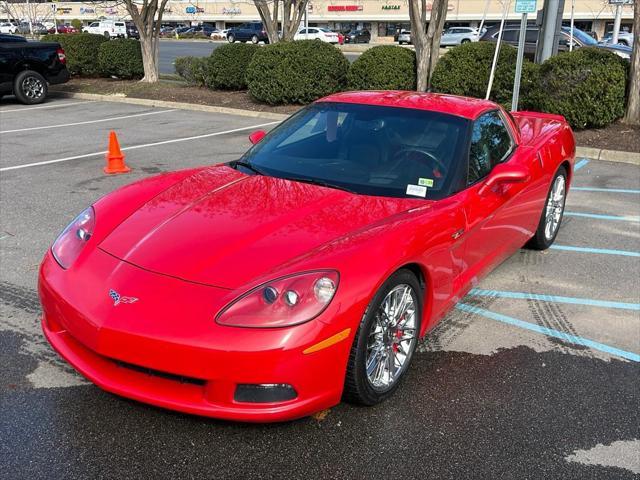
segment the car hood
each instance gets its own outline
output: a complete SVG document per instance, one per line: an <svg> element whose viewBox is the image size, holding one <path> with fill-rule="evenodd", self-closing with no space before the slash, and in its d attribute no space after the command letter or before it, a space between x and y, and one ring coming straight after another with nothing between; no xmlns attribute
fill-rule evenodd
<svg viewBox="0 0 640 480"><path fill-rule="evenodd" d="M235 289L260 276L277 272L278 266L331 241L419 205L424 205L425 200L376 197L352 194L344 191L260 175L245 175L227 166L205 168L154 197L115 228L100 244L101 249L116 257L150 271L198 283L225 288ZM321 265L328 268L337 268L337 265Z"/></svg>

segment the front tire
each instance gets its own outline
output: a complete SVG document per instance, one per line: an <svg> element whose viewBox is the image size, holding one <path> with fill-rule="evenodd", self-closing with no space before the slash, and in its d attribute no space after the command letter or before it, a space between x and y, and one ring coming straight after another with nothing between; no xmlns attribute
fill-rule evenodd
<svg viewBox="0 0 640 480"><path fill-rule="evenodd" d="M380 288L369 305L361 321L349 356L343 397L346 401L363 405L374 405L383 401L392 395L398 387L408 368L417 345L422 313L422 298L420 285L414 274L409 270L401 269L389 277Z"/></svg>
<svg viewBox="0 0 640 480"><path fill-rule="evenodd" d="M258 44L259 40L257 36L258 35L253 35L251 38L251 43L254 44Z"/></svg>
<svg viewBox="0 0 640 480"><path fill-rule="evenodd" d="M19 101L24 104L31 105L41 103L46 98L48 91L47 83L43 76L36 72L30 70L26 70L19 73L16 77L14 83L14 94Z"/></svg>
<svg viewBox="0 0 640 480"><path fill-rule="evenodd" d="M565 167L561 166L556 173L551 184L536 232L526 246L529 248L537 250L546 250L553 244L558 233L563 216L566 200L567 171Z"/></svg>
<svg viewBox="0 0 640 480"><path fill-rule="evenodd" d="M227 39L229 43L233 43L235 42L235 38L233 34L229 34L227 37Z"/></svg>
<svg viewBox="0 0 640 480"><path fill-rule="evenodd" d="M469 43L472 41L469 39L462 39L461 42L461 44Z"/></svg>

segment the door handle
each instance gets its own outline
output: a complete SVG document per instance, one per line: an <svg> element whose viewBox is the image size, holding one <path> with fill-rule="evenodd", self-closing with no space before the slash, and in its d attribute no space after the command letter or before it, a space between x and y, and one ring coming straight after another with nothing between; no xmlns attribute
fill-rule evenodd
<svg viewBox="0 0 640 480"><path fill-rule="evenodd" d="M457 239L461 236L462 236L465 230L464 229L460 229L453 233L452 236L453 239Z"/></svg>

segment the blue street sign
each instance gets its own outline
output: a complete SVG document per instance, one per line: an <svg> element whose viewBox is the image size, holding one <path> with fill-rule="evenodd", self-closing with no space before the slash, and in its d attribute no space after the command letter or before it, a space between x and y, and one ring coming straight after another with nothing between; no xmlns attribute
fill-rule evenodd
<svg viewBox="0 0 640 480"><path fill-rule="evenodd" d="M515 7L515 13L535 13L537 10L536 0L516 0Z"/></svg>

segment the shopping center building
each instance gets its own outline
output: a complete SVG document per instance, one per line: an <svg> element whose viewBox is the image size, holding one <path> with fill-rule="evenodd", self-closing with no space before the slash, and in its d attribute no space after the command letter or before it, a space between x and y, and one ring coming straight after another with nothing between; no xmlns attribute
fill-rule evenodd
<svg viewBox="0 0 640 480"><path fill-rule="evenodd" d="M391 40L398 29L409 29L408 0L310 0L308 7L308 20L310 25L345 31L350 29L365 28L371 32L372 38L380 41ZM170 1L164 15L164 22L168 24L196 24L207 23L222 29L248 21L259 20L259 16L252 1L216 0ZM595 32L599 38L612 29L616 8L606 0L576 0L574 10L575 25L582 30ZM111 7L107 1L97 2L55 2L55 17L65 23L78 18L84 23L101 18L128 18L124 8L114 3ZM447 26L478 26L485 12L486 0L449 0ZM486 13L487 24L492 25L499 21L504 4L497 0L491 0ZM623 7L622 28L631 29L633 10L632 5ZM569 21L572 0L565 0L564 19ZM42 3L39 7L50 20L51 3ZM515 1L511 0L509 19L516 21L520 16L514 12ZM538 0L538 8L542 8L543 0Z"/></svg>

